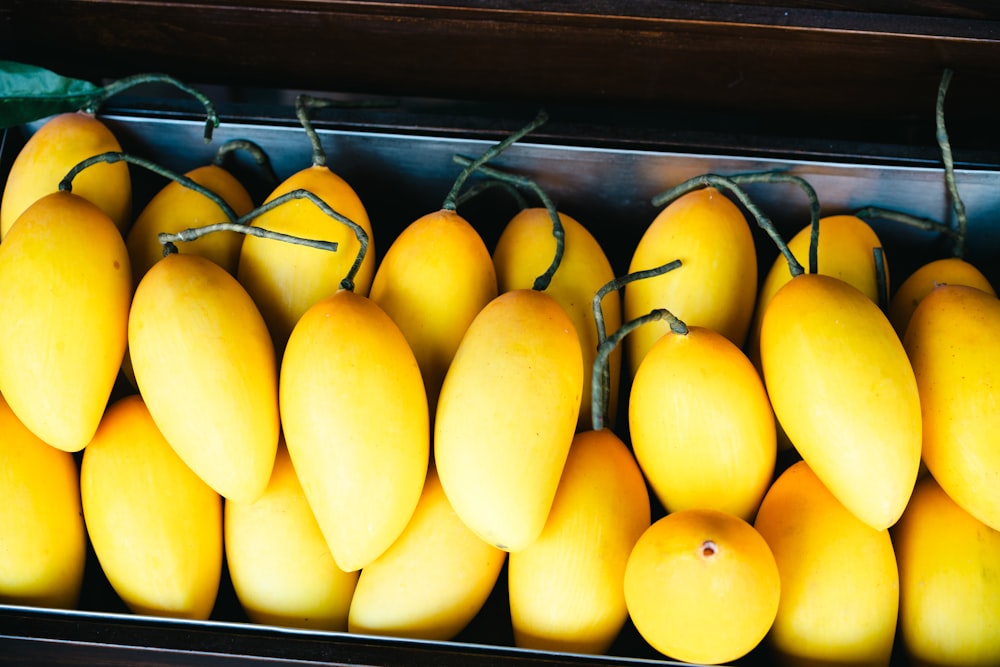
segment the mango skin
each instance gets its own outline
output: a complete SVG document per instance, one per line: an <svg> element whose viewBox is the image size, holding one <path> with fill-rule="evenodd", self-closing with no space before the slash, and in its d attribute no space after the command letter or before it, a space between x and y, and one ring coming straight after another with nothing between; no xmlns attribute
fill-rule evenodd
<svg viewBox="0 0 1000 667"><path fill-rule="evenodd" d="M376 270L370 292L371 299L381 307L402 330L418 362L424 379L431 417L435 412L441 385L463 335L474 318L498 293L496 270L488 249L478 231L454 210L441 209L424 215L407 226L389 247Z"/></svg>
<svg viewBox="0 0 1000 667"><path fill-rule="evenodd" d="M338 242L337 252L246 235L241 247L236 276L257 304L267 324L279 357L295 324L310 306L337 291L358 256L360 244L351 228L325 213L309 199L293 199L253 218L250 224L273 231L309 239ZM369 244L352 288L359 294L368 295L374 275L376 250L372 227L365 209L356 192L339 176L326 167L313 165L289 176L267 196L265 204L288 192L303 189L313 193L335 211L361 226L367 234Z"/></svg>
<svg viewBox="0 0 1000 667"><path fill-rule="evenodd" d="M657 308L666 308L690 326L703 326L719 332L741 347L744 343L753 314L757 293L758 262L751 228L739 208L717 189L709 187L687 193L665 207L654 219L637 244L629 265L629 272L651 269L677 259L681 260L683 266L659 276L630 283L624 289L624 321L630 321ZM642 359L656 340L670 329L665 322L653 322L638 329L627 336L624 342L630 378L634 376Z"/></svg>
<svg viewBox="0 0 1000 667"><path fill-rule="evenodd" d="M136 286L148 269L163 257L163 245L159 242L158 233L177 233L183 230L228 221L221 208L207 196L176 181L171 181L154 195L139 214L126 235L126 242L132 266L133 281ZM237 216L243 216L253 210L253 202L246 188L231 173L213 163L186 172L185 176L221 197L232 209ZM178 252L196 254L209 258L235 276L244 235L237 232L213 232L193 241L175 243Z"/></svg>
<svg viewBox="0 0 1000 667"><path fill-rule="evenodd" d="M302 317L290 336L281 365L279 396L282 427L290 456L310 505L338 567L349 573L361 569L381 555L403 532L418 504L430 456L430 430L427 400L420 369L404 335L387 314L369 298L345 289L314 304Z"/></svg>
<svg viewBox="0 0 1000 667"><path fill-rule="evenodd" d="M33 203L44 196L57 191L59 184L77 164L92 156L110 151L121 152L122 147L109 128L92 114L79 111L64 113L51 117L25 143L12 164L0 204L0 240L4 239L19 216ZM91 202L108 215L123 235L131 224L132 194L130 171L126 162L95 164L79 172L72 182L72 191Z"/></svg>
<svg viewBox="0 0 1000 667"><path fill-rule="evenodd" d="M79 195L63 191L45 196L25 211L0 245L0 302L4 307L0 321L0 391L23 424L49 445L72 453L83 449L94 435L111 394L125 353L128 316L132 289L129 259L121 234L105 213Z"/></svg>
<svg viewBox="0 0 1000 667"><path fill-rule="evenodd" d="M827 664L885 667L890 663L896 632L899 604L899 577L894 549L888 531L874 529L861 522L834 497L805 462L800 460L786 469L770 487L754 520L754 526L767 542L775 558L781 580L781 595L776 618L766 639L780 664L799 667Z"/></svg>
<svg viewBox="0 0 1000 667"><path fill-rule="evenodd" d="M978 267L959 257L947 257L930 261L919 267L901 283L889 303L888 315L901 339L903 339L913 312L924 297L940 284L957 284L975 287L996 297L996 292L989 280Z"/></svg>
<svg viewBox="0 0 1000 667"><path fill-rule="evenodd" d="M348 613L358 577L358 572L347 573L337 567L309 505L283 441L280 441L271 478L263 496L252 502L226 501L224 509L224 531L226 562L235 593L248 618L255 623L280 626L343 632L347 630Z"/></svg>
<svg viewBox="0 0 1000 667"><path fill-rule="evenodd" d="M927 468L944 490L966 511L996 530L1000 530L1000 450L995 443L1000 421L996 405L996 388L1000 382L1000 346L996 337L1000 328L1000 298L974 287L954 284L937 286L923 298L910 319L903 342L912 364L920 393L923 429L922 456Z"/></svg>
<svg viewBox="0 0 1000 667"><path fill-rule="evenodd" d="M630 390L629 423L633 450L649 484L667 511L705 507L730 513L750 521L773 478L777 454L775 418L763 382L747 356L724 335L704 327L691 326L685 334L667 332L652 346L640 365Z"/></svg>
<svg viewBox="0 0 1000 667"><path fill-rule="evenodd" d="M72 609L78 604L84 575L87 541L83 519L77 464L72 454L47 445L21 423L0 395L0 540L5 555L0 561L0 604L7 604Z"/></svg>
<svg viewBox="0 0 1000 667"><path fill-rule="evenodd" d="M569 215L558 212L565 236L564 255L546 291L563 306L575 325L583 353L584 387L592 387L592 372L598 346L598 334L593 307L593 298L600 288L615 278L614 271L602 247L588 229ZM546 208L526 208L515 215L504 228L494 248L493 260L497 268L497 278L500 291L532 288L536 279L548 269L554 257L555 245L550 214ZM613 425L616 417L621 367L621 347L615 347L608 356L609 388L607 423ZM602 303L605 330L607 334L615 333L622 323L622 306L619 291L614 291L606 295ZM590 429L592 422L592 404L590 392L583 392L577 429Z"/></svg>
<svg viewBox="0 0 1000 667"><path fill-rule="evenodd" d="M642 472L624 442L609 429L582 431L575 436L551 510L541 535L528 548L509 554L508 591L515 642L517 646L536 650L596 654L603 654L609 649L625 625L628 616L624 591L624 572L629 555L640 536L650 525L650 502Z"/></svg>
<svg viewBox="0 0 1000 667"><path fill-rule="evenodd" d="M877 530L888 528L900 517L911 494L919 470L922 433L920 399L913 367L886 315L862 292L841 279L819 274L801 274L780 288L765 311L761 333L761 358L763 375L776 417L795 448L837 499L861 520Z"/></svg>
<svg viewBox="0 0 1000 667"><path fill-rule="evenodd" d="M502 293L482 310L469 327L443 383L434 429L434 454L440 481L456 513L482 540L510 552L527 547L540 535L552 504L576 428L582 389L582 353L575 326L558 301L543 292L523 289Z"/></svg>
<svg viewBox="0 0 1000 667"><path fill-rule="evenodd" d="M260 312L237 280L213 261L197 255L175 253L163 258L148 271L136 289L128 322L128 347L135 380L153 418L165 438L192 470L224 498L250 502L262 495L270 479L279 437L278 374L273 345Z"/></svg>
<svg viewBox="0 0 1000 667"><path fill-rule="evenodd" d="M204 620L210 616L218 593L223 561L223 510L221 498L184 464L158 430L140 396L131 394L111 405L93 441L86 448L81 465L80 482L84 518L97 558L110 584L133 613L158 616Z"/></svg>
<svg viewBox="0 0 1000 667"><path fill-rule="evenodd" d="M400 537L380 556L363 569L350 607L349 632L443 641L452 640L475 618L493 590L507 557L505 552L483 542L456 515L445 495L435 468L430 466L417 509Z"/></svg>
<svg viewBox="0 0 1000 667"><path fill-rule="evenodd" d="M932 477L926 476L918 482L911 501L899 522L890 530L899 563L900 583L900 637L904 653L912 664L924 667L984 667L1000 664L1000 532L982 523L955 503Z"/></svg>

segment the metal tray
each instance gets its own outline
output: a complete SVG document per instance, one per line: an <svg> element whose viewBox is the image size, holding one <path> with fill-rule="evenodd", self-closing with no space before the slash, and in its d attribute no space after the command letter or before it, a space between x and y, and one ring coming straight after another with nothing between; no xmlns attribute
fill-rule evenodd
<svg viewBox="0 0 1000 667"><path fill-rule="evenodd" d="M943 221L951 217L943 169L934 153L897 146L836 146L825 152L803 145L767 145L755 139L712 135L632 134L556 116L552 122L502 153L491 165L534 178L561 210L588 226L605 247L618 273L624 273L636 242L658 211L651 198L688 178L705 173L730 174L779 170L802 176L814 186L826 215L877 205ZM608 656L586 656L523 650L513 647L506 603L505 572L482 612L454 642L426 642L286 629L251 624L245 619L225 574L211 621L193 622L141 617L128 612L109 586L91 552L79 611L0 606L0 664L80 664L223 665L227 664L498 665L673 665L649 647L628 623ZM369 211L378 255L408 223L440 206L460 169L454 155L475 156L532 119L526 109L508 109L486 114L418 105L418 111L347 109L323 114L315 122L332 168L354 186ZM218 146L232 138L251 139L268 153L279 180L310 164L311 147L289 104L241 106L225 113L210 145L203 141L204 119L186 105L167 101L115 108L102 115L129 153L147 157L178 173L211 162ZM961 165L955 176L969 216L967 258L979 265L992 281L1000 278L1000 158ZM948 252L940 236L873 220L884 242L891 276L898 283L916 264ZM809 222L807 200L793 185L750 186L750 194L786 236ZM463 212L491 245L516 208L505 193L497 192L471 201ZM0 185L17 150L39 123L6 131L0 144ZM164 182L160 176L133 167L136 184L135 212ZM233 166L260 200L269 188L254 164L241 160ZM755 230L762 262L777 256L776 248L760 230ZM737 664L767 664L767 657L760 647Z"/></svg>

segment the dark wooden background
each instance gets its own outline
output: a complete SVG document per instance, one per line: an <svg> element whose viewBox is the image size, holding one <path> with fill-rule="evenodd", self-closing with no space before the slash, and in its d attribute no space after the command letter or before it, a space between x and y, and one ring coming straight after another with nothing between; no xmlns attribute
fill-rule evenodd
<svg viewBox="0 0 1000 667"><path fill-rule="evenodd" d="M0 0L0 57L30 62L83 78L113 78L142 71L163 71L189 82L248 88L298 89L483 101L492 104L572 105L593 113L660 115L663 123L799 135L804 137L931 144L937 84L945 66L956 71L946 104L949 124L957 145L990 149L1000 146L997 127L1000 83L1000 3L987 1L881 0L870 2L803 0L600 1L596 0L409 0L194 0L188 1Z"/></svg>

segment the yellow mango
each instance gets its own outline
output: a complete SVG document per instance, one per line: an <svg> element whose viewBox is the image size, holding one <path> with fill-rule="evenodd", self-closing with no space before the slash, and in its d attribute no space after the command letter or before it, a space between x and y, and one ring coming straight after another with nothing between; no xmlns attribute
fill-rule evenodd
<svg viewBox="0 0 1000 667"><path fill-rule="evenodd" d="M426 394L417 361L404 336L389 316L369 298L344 289L310 306L291 333L281 365L279 395L281 420L287 447L306 496L338 567L348 572L361 569L381 555L403 532L419 501L430 456L430 429Z"/></svg>
<svg viewBox="0 0 1000 667"><path fill-rule="evenodd" d="M72 454L47 445L23 425L0 395L0 542L3 546L3 557L0 561L0 604L9 604L73 609L78 603L84 575L87 541L82 514L77 464Z"/></svg>
<svg viewBox="0 0 1000 667"><path fill-rule="evenodd" d="M44 196L24 212L0 245L0 302L5 310L0 323L0 391L22 423L47 444L71 452L82 450L94 435L106 407L125 354L128 316L132 289L128 255L120 233L108 216L81 196L63 191Z"/></svg>
<svg viewBox="0 0 1000 667"><path fill-rule="evenodd" d="M385 552L362 570L350 609L349 632L443 641L453 639L475 618L493 590L507 557L507 553L482 541L458 518L446 497L433 464L428 470L421 497L412 517L401 535Z"/></svg>
<svg viewBox="0 0 1000 667"><path fill-rule="evenodd" d="M753 235L746 219L738 207L716 188L708 187L687 193L669 204L656 216L637 244L628 269L629 273L655 268L675 259L682 261L682 268L662 275L630 283L624 289L624 321L630 321L658 308L666 308L690 326L702 326L717 331L741 347L745 341L753 313L757 289L757 258ZM624 341L630 376L634 376L642 359L656 340L669 329L665 322L653 322L638 329L627 337Z"/></svg>
<svg viewBox="0 0 1000 667"><path fill-rule="evenodd" d="M370 292L370 298L387 313L403 332L417 360L424 379L430 413L433 419L442 382L461 339L474 317L498 293L496 272L488 249L476 229L454 210L442 209L423 216L407 226L389 247L376 270Z"/></svg>
<svg viewBox="0 0 1000 667"><path fill-rule="evenodd" d="M651 348L640 365L630 390L629 425L634 454L654 492L668 511L692 508L717 509L750 521L772 480L777 454L775 420L761 377L745 354L725 336L705 327L689 326L685 334L669 330ZM646 324L629 334L636 335Z"/></svg>
<svg viewBox="0 0 1000 667"><path fill-rule="evenodd" d="M32 204L46 195L56 192L60 183L77 164L90 157L110 151L120 152L122 149L117 139L104 123L91 113L77 111L56 115L47 120L28 140L18 153L8 175L0 206L0 239L4 239L19 216ZM99 163L86 168L73 178L72 191L94 204L110 218L123 235L131 222L132 193L131 180L128 164L124 161L115 163Z"/></svg>
<svg viewBox="0 0 1000 667"><path fill-rule="evenodd" d="M517 646L536 650L596 654L606 653L628 620L624 590L624 574L627 561L636 542L650 524L650 503L642 473L627 446L610 429L580 431L574 438L551 510L541 535L529 547L509 554L508 589L514 637Z"/></svg>
<svg viewBox="0 0 1000 667"><path fill-rule="evenodd" d="M186 466L161 435L140 395L130 395L111 404L94 439L84 451L79 478L84 518L97 559L111 586L131 611L138 614L203 620L209 618L215 603L221 577L223 557L222 499Z"/></svg>
<svg viewBox="0 0 1000 667"><path fill-rule="evenodd" d="M358 256L360 245L354 230L326 213L310 200L303 198L285 202L253 218L250 224L272 231L304 238L339 243L336 252L247 235L241 246L236 275L258 306L268 326L279 357L296 322L311 305L337 291ZM276 187L265 201L265 205L286 193L300 189L309 191L338 213L362 227L368 236L369 244L354 282L354 292L368 296L375 270L375 248L371 225L365 208L354 190L339 176L325 166L313 165L293 174Z"/></svg>
<svg viewBox="0 0 1000 667"><path fill-rule="evenodd" d="M920 399L912 367L900 340L882 310L867 295L841 279L820 274L800 274L780 288L765 311L761 334L761 359L765 383L776 417L795 448L837 499L864 522L875 529L888 528L899 518L911 494L920 467L921 429Z"/></svg>
<svg viewBox="0 0 1000 667"><path fill-rule="evenodd" d="M284 443L280 441L267 490L254 502L226 501L224 511L224 533L226 561L235 594L251 622L271 625L343 632L347 630L347 619L352 597L358 578L358 572L343 572L335 563L306 498Z"/></svg>
<svg viewBox="0 0 1000 667"><path fill-rule="evenodd" d="M889 665L896 633L899 602L899 577L895 555L888 531L875 529L861 522L834 497L804 461L798 461L785 470L771 486L761 504L753 525L767 542L776 560L781 581L781 594L777 614L766 640L780 664L801 667L825 664L882 667Z"/></svg>
<svg viewBox="0 0 1000 667"><path fill-rule="evenodd" d="M918 481L909 505L900 520L891 530L899 568L900 586L900 636L903 652L910 664L922 667L985 667L1000 664L1000 532L978 520L955 503L933 478L929 476Z"/></svg>
<svg viewBox="0 0 1000 667"><path fill-rule="evenodd" d="M936 287L943 284L954 284L971 286L995 296L995 290L989 281L979 268L966 260L958 257L949 257L930 261L920 266L902 282L891 299L887 313L901 339L905 336L906 329L914 311L922 299Z"/></svg>
<svg viewBox="0 0 1000 667"><path fill-rule="evenodd" d="M248 503L260 497L269 482L279 438L278 373L274 350L265 323L251 298L233 276L211 260L197 255L172 253L152 266L136 289L128 322L129 353L136 383L160 431L185 463L223 497Z"/></svg>
<svg viewBox="0 0 1000 667"><path fill-rule="evenodd" d="M575 432L581 398L583 375L582 353L576 329L563 307L550 295L534 290L522 289L502 293L480 312L465 334L442 386L434 428L434 456L443 488L458 516L484 541L509 552L525 548L537 538L544 527Z"/></svg>
<svg viewBox="0 0 1000 667"><path fill-rule="evenodd" d="M163 245L159 242L158 233L175 234L183 230L228 221L224 212L211 198L177 181L171 181L152 197L137 217L125 238L131 262L134 285L138 283L149 268L163 257ZM245 187L230 172L212 163L189 171L184 175L217 195L228 204L237 216L243 216L253 209L252 199ZM176 244L178 252L196 254L207 257L235 276L243 235L237 232L217 232L205 235L193 241Z"/></svg>
<svg viewBox="0 0 1000 667"><path fill-rule="evenodd" d="M571 217L560 212L559 216L565 236L565 247L561 262L545 290L563 306L575 325L583 353L584 387L590 387L593 364L597 353L598 337L593 308L593 296L616 275L602 247L588 229ZM504 228L494 249L493 260L496 266L498 285L501 292L531 288L537 278L550 267L556 248L552 220L547 208L526 208L515 215ZM616 346L608 356L609 385L608 423L613 425L616 412L621 365L621 350ZM606 296L602 303L606 332L615 332L622 324L621 299L617 291ZM582 396L577 429L591 429L591 395L586 391Z"/></svg>
<svg viewBox="0 0 1000 667"><path fill-rule="evenodd" d="M938 286L926 295L914 311L906 330L904 346L912 364L920 394L923 430L922 455L927 468L944 490L966 511L996 530L1000 530L1000 453L996 441L1000 420L996 403L996 389L1000 380L1000 343L997 338L1000 325L1000 298L974 287L954 284Z"/></svg>
<svg viewBox="0 0 1000 667"><path fill-rule="evenodd" d="M839 278L851 284L863 292L875 303L879 303L878 274L874 257L874 250L882 247L881 241L871 226L862 219L852 215L834 215L820 218L817 251L817 273ZM777 290L792 278L786 258L780 254L774 260L758 293L754 318L745 347L748 355L759 368L760 329L764 312ZM812 225L807 225L799 230L787 243L788 249L804 268L808 270Z"/></svg>

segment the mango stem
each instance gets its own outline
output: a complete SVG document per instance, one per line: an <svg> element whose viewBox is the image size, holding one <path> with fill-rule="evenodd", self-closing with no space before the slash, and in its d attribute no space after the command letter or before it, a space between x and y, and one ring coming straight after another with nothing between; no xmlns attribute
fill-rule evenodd
<svg viewBox="0 0 1000 667"><path fill-rule="evenodd" d="M172 85L196 98L204 106L207 115L204 136L205 143L211 143L213 129L218 127L220 123L214 104L208 97L199 91L168 75L160 73L144 73L123 78L112 82L102 88L92 97L88 100L81 110L91 114L96 113L99 108L106 100L124 90L141 84L152 83L164 83Z"/></svg>
<svg viewBox="0 0 1000 667"><path fill-rule="evenodd" d="M948 133L945 125L944 102L954 71L950 68L945 68L940 81L937 98L936 111L936 138L942 154L942 160L944 165L946 185L951 199L956 221L956 226L953 237L954 241L953 254L959 258L963 257L967 227L967 218L965 206L958 189L954 171L954 162Z"/></svg>
<svg viewBox="0 0 1000 667"><path fill-rule="evenodd" d="M74 165L58 185L58 189L62 191L72 191L72 181L83 170L95 164L102 163L114 163L122 161L142 167L168 179L172 180L211 199L222 211L226 218L232 222L237 222L237 216L231 207L221 196L196 182L188 176L174 172L150 160L118 151L110 151L89 157Z"/></svg>
<svg viewBox="0 0 1000 667"><path fill-rule="evenodd" d="M223 144L217 151L213 159L213 165L223 167L227 158L237 150L242 150L250 154L255 163L264 173L269 185L277 186L278 180L267 152L258 144L248 139L231 139Z"/></svg>
<svg viewBox="0 0 1000 667"><path fill-rule="evenodd" d="M726 190L733 194L746 209L755 219L759 227L763 229L775 243L788 264L791 276L795 277L804 273L804 269L794 256L770 219L760 210L743 189L730 178L710 173L694 177L656 196L652 200L653 205L658 207L670 202L689 192L702 188L712 186Z"/></svg>

